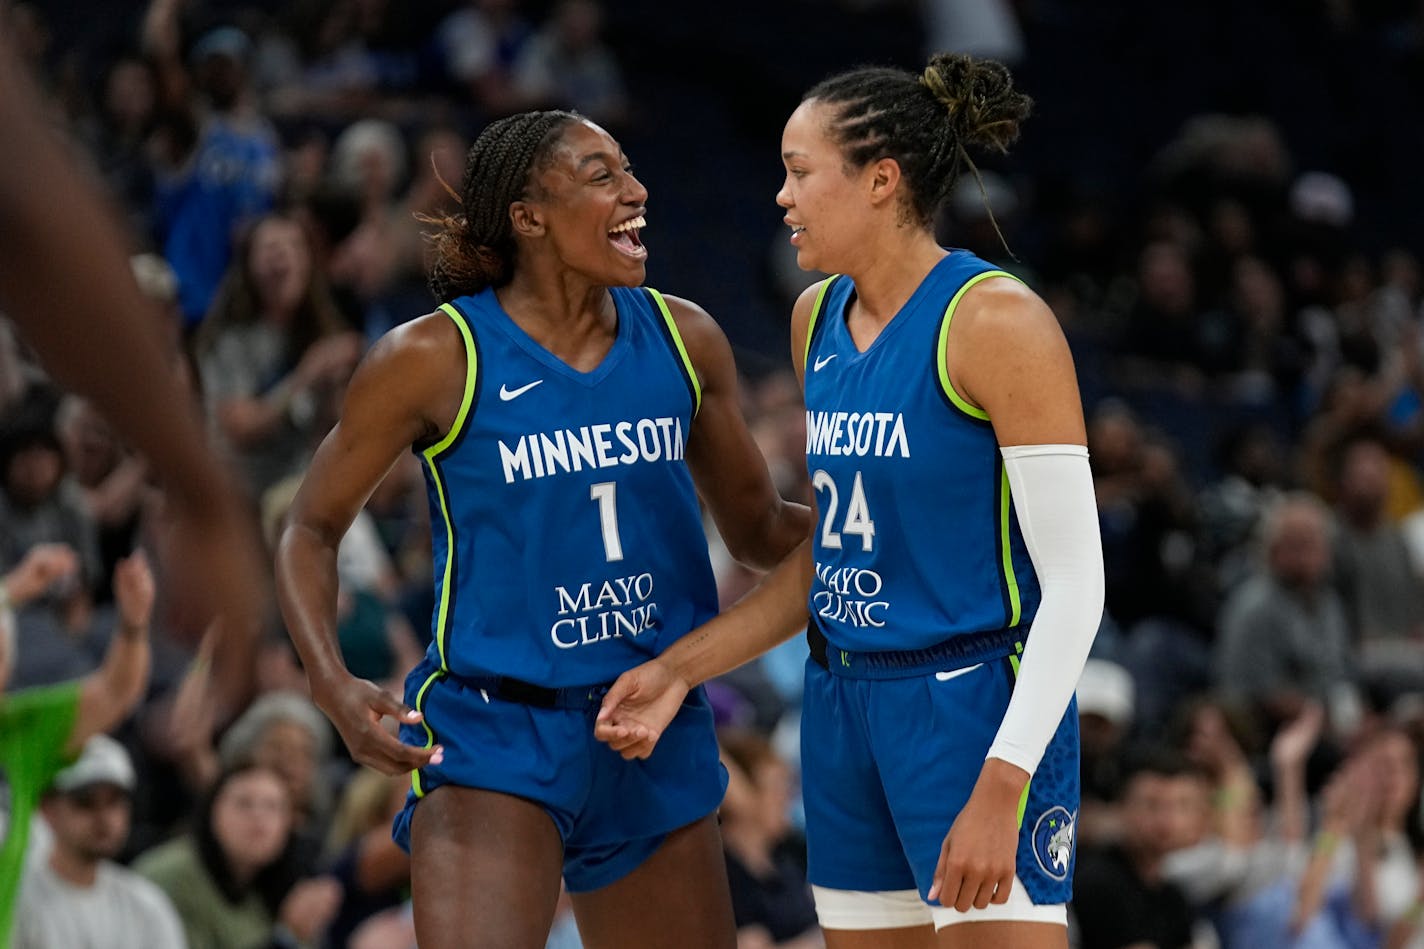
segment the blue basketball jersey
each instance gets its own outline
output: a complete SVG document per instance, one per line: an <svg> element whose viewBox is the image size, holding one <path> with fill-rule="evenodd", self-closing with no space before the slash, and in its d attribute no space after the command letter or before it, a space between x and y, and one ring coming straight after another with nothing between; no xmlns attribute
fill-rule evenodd
<svg viewBox="0 0 1424 949"><path fill-rule="evenodd" d="M955 250L939 262L865 352L857 350L845 321L856 290L849 277L833 277L822 289L808 329L805 362L807 461L820 512L814 540L815 572L809 602L812 617L833 646L852 651L916 650L959 635L1029 625L1039 604L1039 586L1018 525L1001 456L988 415L955 393L942 367L954 309L966 290L983 279L1006 275L967 251Z"/></svg>
<svg viewBox="0 0 1424 949"><path fill-rule="evenodd" d="M667 307L655 290L611 288L618 317L615 342L598 368L577 372L534 341L505 313L491 289L442 306L465 338L468 365L464 399L452 431L438 443L421 451L431 508L436 596L430 661L457 675L507 675L552 688L603 683L652 656L716 612L717 599L696 493L683 457L700 398L700 386Z"/></svg>

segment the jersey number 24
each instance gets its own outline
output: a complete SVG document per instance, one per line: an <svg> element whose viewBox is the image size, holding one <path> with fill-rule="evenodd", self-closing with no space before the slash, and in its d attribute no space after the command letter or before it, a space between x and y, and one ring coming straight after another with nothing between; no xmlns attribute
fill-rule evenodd
<svg viewBox="0 0 1424 949"><path fill-rule="evenodd" d="M839 491L833 478L826 471L819 469L812 474L812 485L817 493L828 492L829 497L823 508L821 547L828 549L841 549L843 545L842 535L860 535L862 551L872 551L875 526L870 514L863 487L861 473L855 472L844 521L839 532L834 529L835 519L839 509Z"/></svg>

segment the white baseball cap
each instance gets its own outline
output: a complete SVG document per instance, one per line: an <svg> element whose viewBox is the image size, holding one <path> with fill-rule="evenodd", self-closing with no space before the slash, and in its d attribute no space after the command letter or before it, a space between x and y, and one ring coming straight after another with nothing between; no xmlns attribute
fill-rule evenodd
<svg viewBox="0 0 1424 949"><path fill-rule="evenodd" d="M1135 687L1130 673L1122 666L1110 661L1099 659L1088 659L1085 665L1077 689L1079 714L1096 714L1121 727L1126 727L1132 723L1135 703Z"/></svg>
<svg viewBox="0 0 1424 949"><path fill-rule="evenodd" d="M56 775L52 785L54 791L60 793L70 793L93 785L104 784L114 785L132 794L136 786L136 777L130 756L122 744L107 735L100 734L92 737L87 741L79 758Z"/></svg>

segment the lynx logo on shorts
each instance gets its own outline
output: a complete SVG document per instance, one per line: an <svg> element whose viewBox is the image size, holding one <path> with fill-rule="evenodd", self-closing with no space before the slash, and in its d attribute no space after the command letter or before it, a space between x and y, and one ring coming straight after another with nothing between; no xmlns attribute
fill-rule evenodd
<svg viewBox="0 0 1424 949"><path fill-rule="evenodd" d="M1034 854L1040 868L1053 879L1060 881L1066 879L1070 868L1076 830L1075 817L1062 806L1054 806L1044 813L1035 824L1032 839Z"/></svg>

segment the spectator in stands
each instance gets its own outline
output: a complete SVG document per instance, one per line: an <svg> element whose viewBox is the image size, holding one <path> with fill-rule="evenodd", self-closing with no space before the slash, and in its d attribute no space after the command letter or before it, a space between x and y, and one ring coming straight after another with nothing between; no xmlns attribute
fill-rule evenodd
<svg viewBox="0 0 1424 949"><path fill-rule="evenodd" d="M522 108L570 108L608 128L615 130L628 121L628 103L620 66L614 53L601 39L604 12L597 0L561 0L546 24L524 48L515 64L514 81L517 96Z"/></svg>
<svg viewBox="0 0 1424 949"><path fill-rule="evenodd" d="M1202 375L1201 314L1195 273L1189 252L1181 243L1161 239L1143 248L1138 261L1138 298L1123 340L1124 355L1135 361L1136 377L1179 385L1190 391L1199 391Z"/></svg>
<svg viewBox="0 0 1424 949"><path fill-rule="evenodd" d="M226 25L202 35L191 50L191 75L183 62L179 38L179 0L152 0L143 23L143 47L158 71L160 100L166 118L153 138L153 151L158 157L156 219L165 254L178 275L182 312L189 328L203 320L230 260L239 231L272 206L280 180L279 144L273 127L258 110L247 75L252 41L239 29ZM194 85L202 93L202 104L189 92Z"/></svg>
<svg viewBox="0 0 1424 949"><path fill-rule="evenodd" d="M148 880L115 862L128 837L137 776L125 747L100 733L88 739L79 760L58 773L41 806L53 837L47 859L31 861L19 896L12 949L76 949L101 946L107 949L183 949L187 945L181 924L168 897Z"/></svg>
<svg viewBox="0 0 1424 949"><path fill-rule="evenodd" d="M1202 529L1203 555L1215 568L1219 589L1228 593L1250 573L1257 554L1253 546L1263 512L1279 499L1286 487L1290 467L1289 448L1278 434L1265 424L1249 423L1228 429L1221 437L1217 446L1219 477L1200 493L1197 503Z"/></svg>
<svg viewBox="0 0 1424 949"><path fill-rule="evenodd" d="M1424 687L1424 582L1412 558L1400 525L1387 518L1386 506L1390 486L1391 456L1381 442L1365 435L1351 441L1345 449L1338 478L1334 547L1334 578L1349 619L1363 679L1383 689L1386 700L1399 692Z"/></svg>
<svg viewBox="0 0 1424 949"><path fill-rule="evenodd" d="M0 569L15 566L36 544L55 543L68 545L79 557L79 571L71 588L53 597L52 604L64 612L78 600L87 605L89 589L97 582L102 570L95 527L78 486L69 478L66 456L48 407L31 402L27 409L11 416L9 428L0 436Z"/></svg>
<svg viewBox="0 0 1424 949"><path fill-rule="evenodd" d="M1266 514L1262 528L1262 560L1255 573L1233 592L1222 607L1216 654L1216 681L1225 694L1246 704L1262 715L1269 731L1298 715L1308 701L1318 701L1327 707L1332 725L1340 732L1349 732L1358 709L1350 651L1350 634L1344 604L1330 583L1331 547L1328 509L1313 495L1292 492Z"/></svg>
<svg viewBox="0 0 1424 949"><path fill-rule="evenodd" d="M154 597L153 579L145 558L139 554L119 564L114 581L121 619L100 667L82 679L56 686L0 694L0 769L7 792L0 796L0 945L8 939L14 898L28 838L30 817L41 794L90 737L113 728L135 707L147 686L150 653L149 626ZM78 562L72 550L52 545L37 545L0 581L0 690L8 681L14 658L14 626L11 605L24 605L76 571Z"/></svg>
<svg viewBox="0 0 1424 949"><path fill-rule="evenodd" d="M307 871L314 867L326 834L326 826L331 817L332 799L329 772L332 750L331 728L323 715L303 694L285 691L262 694L225 733L218 749L220 766L229 768L244 760L268 767L282 777L287 789L291 812L291 824L301 870Z"/></svg>
<svg viewBox="0 0 1424 949"><path fill-rule="evenodd" d="M1299 435L1301 484L1326 501L1333 501L1339 462L1347 445L1356 438L1379 431L1390 394L1381 382L1355 366L1343 366L1333 372L1324 388L1319 404Z"/></svg>
<svg viewBox="0 0 1424 949"><path fill-rule="evenodd" d="M788 849L790 826L788 811L791 795L791 770L765 739L755 733L726 730L718 733L724 759L732 778L721 810L722 834L740 946L758 934L775 946L806 949L823 945L804 865Z"/></svg>
<svg viewBox="0 0 1424 949"><path fill-rule="evenodd" d="M352 289L362 313L362 324L368 340L373 340L428 304L429 292L425 284L427 247L424 235L428 228L422 221L455 212L459 205L447 185L460 179L468 143L453 129L437 126L416 137L411 183L403 195L371 207L362 223L339 245L330 260L329 272L334 284Z"/></svg>
<svg viewBox="0 0 1424 949"><path fill-rule="evenodd" d="M204 389L218 428L242 464L249 489L255 498L281 478L299 469L332 422L333 400L339 398L361 352L361 337L346 328L321 276L314 271L310 243L297 221L284 215L268 215L257 223L224 281L209 318L195 342Z"/></svg>
<svg viewBox="0 0 1424 949"><path fill-rule="evenodd" d="M364 921L374 915L400 905L409 889L410 877L410 857L392 840L390 826L403 806L410 781L403 775L386 776L368 769L356 771L347 784L337 809L327 843L332 875L342 886L342 903L326 934L326 945L332 949L343 949L353 931Z"/></svg>
<svg viewBox="0 0 1424 949"><path fill-rule="evenodd" d="M95 599L99 604L112 600L112 590L108 578L118 560L132 550L138 540L143 509L151 494L147 464L120 442L112 428L92 405L74 396L68 396L61 402L56 425L64 450L65 462L95 531L99 562Z"/></svg>
<svg viewBox="0 0 1424 949"><path fill-rule="evenodd" d="M189 945L195 949L250 949L255 946L312 946L334 914L340 899L340 886L330 878L301 879L293 865L293 809L285 780L267 766L242 763L222 772L200 810L193 831L146 852L135 864L135 869L156 883L170 897L183 923Z"/></svg>
<svg viewBox="0 0 1424 949"><path fill-rule="evenodd" d="M1128 766L1127 737L1133 726L1135 702L1135 685L1128 671L1116 663L1091 657L1086 663L1077 690L1081 748L1080 767L1082 793L1076 833L1079 847L1095 847L1117 842L1122 836L1121 797Z"/></svg>
<svg viewBox="0 0 1424 949"><path fill-rule="evenodd" d="M473 102L491 119L517 111L517 98L513 86L513 70L522 50L533 35L533 26L520 14L520 0L467 0L441 23L436 34L447 77L455 85L467 89Z"/></svg>
<svg viewBox="0 0 1424 949"><path fill-rule="evenodd" d="M1351 946L1377 944L1380 936L1397 923L1406 922L1414 911L1422 880L1410 835L1417 835L1420 781L1420 764L1417 749L1403 732L1387 727L1363 742L1340 767L1322 795L1320 825L1309 860L1303 874L1289 927L1298 934L1312 927L1323 927Z"/></svg>
<svg viewBox="0 0 1424 949"><path fill-rule="evenodd" d="M1309 811L1306 783L1306 762L1316 747L1324 722L1323 708L1312 703L1275 735L1269 754L1273 796L1269 812L1265 810L1247 755L1236 735L1242 726L1229 727L1227 705L1207 699L1194 706L1185 740L1188 753L1213 775L1212 813L1197 842L1167 856L1163 874L1180 887L1197 911L1213 915L1223 945L1231 949L1275 945L1288 933L1288 914L1293 907L1299 876L1305 864Z"/></svg>
<svg viewBox="0 0 1424 949"><path fill-rule="evenodd" d="M1182 891L1163 876L1164 863L1169 853L1192 841L1185 832L1206 799L1206 779L1182 759L1159 752L1136 763L1126 781L1123 798L1123 842L1100 851L1083 851L1078 860L1073 904L1082 949L1122 949L1151 945L1159 949L1185 949L1192 944L1195 918Z"/></svg>
<svg viewBox="0 0 1424 949"><path fill-rule="evenodd" d="M154 170L147 151L148 140L156 122L158 101L155 71L142 58L132 54L117 56L106 68L100 82L101 94L94 117L80 123L79 131L109 190L121 200L132 232L145 241L152 240L155 188Z"/></svg>

